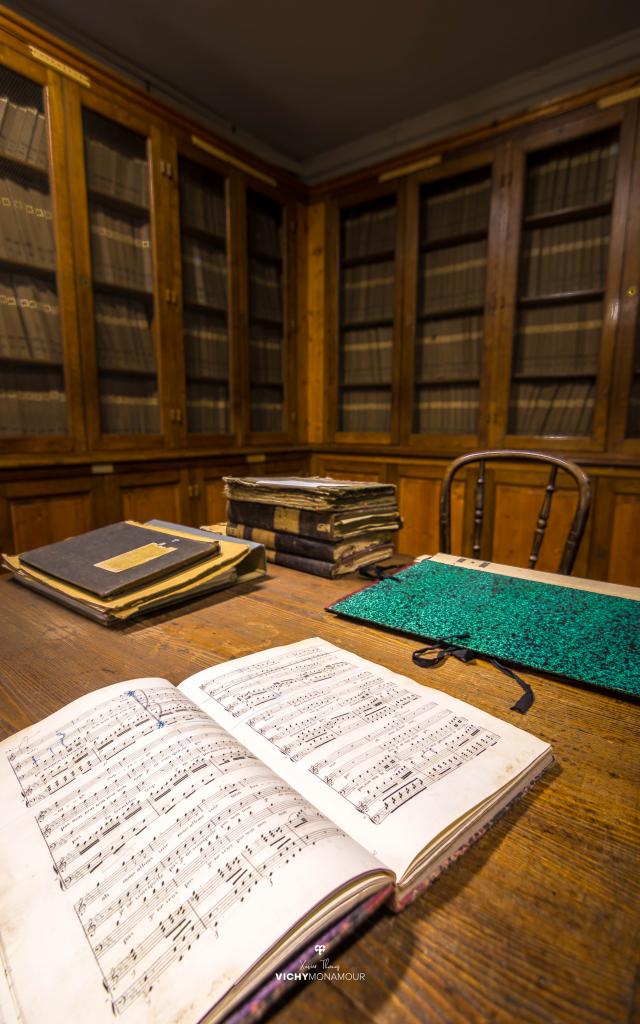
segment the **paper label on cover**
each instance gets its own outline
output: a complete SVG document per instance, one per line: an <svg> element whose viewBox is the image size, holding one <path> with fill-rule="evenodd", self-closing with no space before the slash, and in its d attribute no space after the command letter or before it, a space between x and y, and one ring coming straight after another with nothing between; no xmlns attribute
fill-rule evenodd
<svg viewBox="0 0 640 1024"><path fill-rule="evenodd" d="M173 547L153 542L96 563L94 567L115 573L125 571L156 559L177 550Z"/></svg>

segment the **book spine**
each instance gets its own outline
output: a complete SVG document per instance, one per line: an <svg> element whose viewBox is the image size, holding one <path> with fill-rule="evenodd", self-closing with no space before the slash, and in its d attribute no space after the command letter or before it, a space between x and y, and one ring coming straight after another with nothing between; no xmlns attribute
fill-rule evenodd
<svg viewBox="0 0 640 1024"><path fill-rule="evenodd" d="M286 552L291 554L319 560L327 563L336 561L336 545L331 543L325 543L293 534L277 531L272 531L232 522L227 522L227 535L250 540L262 544L267 548L279 552Z"/></svg>
<svg viewBox="0 0 640 1024"><path fill-rule="evenodd" d="M320 561L320 560L271 549L266 549L266 556L268 562L280 565L289 568L319 576L325 578L332 578L336 573L337 566L331 562Z"/></svg>
<svg viewBox="0 0 640 1024"><path fill-rule="evenodd" d="M228 503L228 520L236 524L256 527L266 530L274 530L305 537L317 538L323 540L332 540L336 538L334 519L333 515L319 514L310 511L252 502L238 501L230 499Z"/></svg>

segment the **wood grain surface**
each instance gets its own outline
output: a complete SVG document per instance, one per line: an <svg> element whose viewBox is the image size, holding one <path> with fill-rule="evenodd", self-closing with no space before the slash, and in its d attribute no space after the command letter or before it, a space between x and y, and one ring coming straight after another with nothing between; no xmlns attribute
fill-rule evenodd
<svg viewBox="0 0 640 1024"><path fill-rule="evenodd" d="M271 577L258 584L240 586L116 631L108 631L4 579L0 581L0 736L5 737L51 713L81 694L122 679L159 675L177 683L200 668L269 647L317 635L523 727L553 745L558 764L425 893L399 916L383 912L331 957L344 972L365 973L365 981L319 982L298 988L268 1018L279 1024L435 1022L551 1022L561 1024L640 1021L640 1002L637 985L640 964L639 775L640 706L605 693L529 673L537 701L525 718L509 710L516 695L513 683L488 665L447 662L431 673L412 666L413 641L339 620L322 608L361 583L354 576L331 582L272 566Z"/></svg>

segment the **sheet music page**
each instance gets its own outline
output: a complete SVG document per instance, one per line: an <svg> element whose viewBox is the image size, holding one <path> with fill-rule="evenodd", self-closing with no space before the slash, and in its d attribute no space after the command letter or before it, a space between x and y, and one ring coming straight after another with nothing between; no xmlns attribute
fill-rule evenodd
<svg viewBox="0 0 640 1024"><path fill-rule="evenodd" d="M274 648L202 671L184 681L179 687L229 732L401 878L414 856L447 827L505 786L549 750L548 745L529 734L445 694L423 686L316 637L284 647Z"/></svg>
<svg viewBox="0 0 640 1024"><path fill-rule="evenodd" d="M67 1024L71 1020L133 1024L190 1024L199 1020L267 949L316 903L348 880L379 869L374 860L201 711L185 695L164 680L138 679L106 688L82 698L45 720L0 744L0 961L6 975L0 1006L22 1024Z"/></svg>

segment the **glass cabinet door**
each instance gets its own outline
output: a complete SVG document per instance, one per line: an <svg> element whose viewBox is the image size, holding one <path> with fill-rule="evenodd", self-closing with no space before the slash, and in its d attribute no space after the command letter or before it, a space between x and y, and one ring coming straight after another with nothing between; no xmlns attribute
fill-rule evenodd
<svg viewBox="0 0 640 1024"><path fill-rule="evenodd" d="M228 434L231 429L230 374L229 365L227 204L225 178L212 170L181 157L179 163L180 227L186 412L188 433L212 435Z"/></svg>
<svg viewBox="0 0 640 1024"><path fill-rule="evenodd" d="M90 238L100 431L102 435L157 435L161 431L155 332L156 307L153 280L148 138L86 107L82 114Z"/></svg>
<svg viewBox="0 0 640 1024"><path fill-rule="evenodd" d="M528 437L588 437L592 435L605 307L605 291L609 258L612 206L617 165L619 131L617 127L529 153L526 162L507 433Z"/></svg>
<svg viewBox="0 0 640 1024"><path fill-rule="evenodd" d="M58 289L54 211L50 171L48 105L44 86L0 64L0 335L0 439L63 438L70 434Z"/></svg>
<svg viewBox="0 0 640 1024"><path fill-rule="evenodd" d="M452 178L441 179L421 185L419 194L417 292L415 320L413 434L477 434L480 393L481 356L484 328L491 179L491 167L483 167Z"/></svg>
<svg viewBox="0 0 640 1024"><path fill-rule="evenodd" d="M396 195L391 195L342 209L340 216L338 376L337 430L346 433L387 434L391 431L395 292L395 257L397 212Z"/></svg>
<svg viewBox="0 0 640 1024"><path fill-rule="evenodd" d="M285 211L283 205L251 189L246 189L248 278L249 429L250 433L282 433L285 429L285 283L284 279L285 259Z"/></svg>

